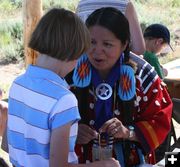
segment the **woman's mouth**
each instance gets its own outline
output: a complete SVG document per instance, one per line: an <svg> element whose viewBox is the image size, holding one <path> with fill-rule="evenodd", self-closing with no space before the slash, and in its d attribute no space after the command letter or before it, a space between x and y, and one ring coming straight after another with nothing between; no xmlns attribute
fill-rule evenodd
<svg viewBox="0 0 180 167"><path fill-rule="evenodd" d="M101 59L95 59L93 60L97 63L100 63L104 61Z"/></svg>

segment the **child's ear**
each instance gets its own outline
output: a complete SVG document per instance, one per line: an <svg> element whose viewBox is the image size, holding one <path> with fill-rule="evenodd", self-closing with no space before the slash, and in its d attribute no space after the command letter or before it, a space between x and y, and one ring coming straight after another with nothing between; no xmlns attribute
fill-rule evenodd
<svg viewBox="0 0 180 167"><path fill-rule="evenodd" d="M163 38L158 38L157 43L158 44L163 44L164 42Z"/></svg>

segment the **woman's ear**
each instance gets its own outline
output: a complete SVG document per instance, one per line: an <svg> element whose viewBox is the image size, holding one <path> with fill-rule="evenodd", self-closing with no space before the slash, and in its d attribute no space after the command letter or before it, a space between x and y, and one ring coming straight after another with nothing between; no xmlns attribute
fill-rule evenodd
<svg viewBox="0 0 180 167"><path fill-rule="evenodd" d="M127 40L126 42L122 47L123 52L124 52L129 42Z"/></svg>

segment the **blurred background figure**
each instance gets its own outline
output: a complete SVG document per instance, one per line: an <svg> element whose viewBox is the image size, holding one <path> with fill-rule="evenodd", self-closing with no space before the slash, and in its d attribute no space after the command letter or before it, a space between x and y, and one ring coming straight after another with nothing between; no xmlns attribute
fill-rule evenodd
<svg viewBox="0 0 180 167"><path fill-rule="evenodd" d="M165 48L169 46L172 50L172 48L170 44L170 33L167 27L161 24L152 24L146 28L144 32L144 36L146 47L146 51L144 54L144 59L153 66L161 79L163 79L168 73L167 69L164 68L160 63L158 57L160 54L164 49Z"/></svg>
<svg viewBox="0 0 180 167"><path fill-rule="evenodd" d="M0 89L0 138L2 136L6 125L7 115L7 107L8 109L7 105L8 106L7 102L6 102L2 100L3 98L3 92L1 88Z"/></svg>
<svg viewBox="0 0 180 167"><path fill-rule="evenodd" d="M2 97L3 93L0 87L0 100L2 100Z"/></svg>
<svg viewBox="0 0 180 167"><path fill-rule="evenodd" d="M4 132L5 127L6 123L7 115L7 103L2 101L1 101L3 97L3 92L0 87L0 138L1 138ZM3 158L0 157L0 167L8 167L7 163L5 162Z"/></svg>

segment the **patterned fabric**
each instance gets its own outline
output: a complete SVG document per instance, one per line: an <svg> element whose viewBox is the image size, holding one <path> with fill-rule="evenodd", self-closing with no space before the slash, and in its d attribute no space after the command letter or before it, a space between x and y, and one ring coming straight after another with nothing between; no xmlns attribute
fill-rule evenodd
<svg viewBox="0 0 180 167"><path fill-rule="evenodd" d="M132 115L133 125L135 129L136 134L141 144L137 147L142 149L142 154L149 154L162 143L170 129L171 116L172 110L172 103L166 88L166 86L158 76L155 70L145 61L138 56L131 53L130 56L131 61L134 61L137 65L137 69L135 74L136 82L136 96L134 102L134 109L131 114ZM93 87L91 83L90 86L85 88L71 88L74 92L78 99L80 111L81 119L80 123L84 123L88 125L93 128L97 121L95 111L97 106L96 105L97 98ZM112 98L112 103L109 104L111 108L112 117L116 117L124 123L124 116L127 112L123 109L122 104L128 105L121 100L118 95L118 83L114 84ZM92 159L91 155L92 143L87 144L89 145L77 145L76 150L81 162L91 161ZM101 115L104 115L105 110L101 110ZM83 158L84 153L86 155L86 159Z"/></svg>
<svg viewBox="0 0 180 167"><path fill-rule="evenodd" d="M91 13L97 9L104 7L113 7L119 9L124 15L125 13L126 7L130 0L81 0L78 5L77 10L76 12L81 19L85 22L87 18Z"/></svg>
<svg viewBox="0 0 180 167"><path fill-rule="evenodd" d="M124 60L124 54L121 55L120 58L116 64L112 69L110 74L106 80L102 80L99 75L97 71L91 65L86 54L85 53L78 61L73 73L73 85L77 87L83 88L89 86L91 81L91 83L96 91L95 91L97 98L98 96L95 106L96 106L95 110L96 118L95 122L94 127L97 131L103 124L103 123L112 118L111 106L112 102L112 87L113 89L115 83L119 80L118 93L119 96L121 100L123 100L127 101L132 99L135 95L136 94L135 89L135 83L134 70L131 66L127 65L122 65ZM100 110L104 110L104 114L102 115Z"/></svg>
<svg viewBox="0 0 180 167"><path fill-rule="evenodd" d="M170 129L171 122L172 106L172 102L170 97L167 91L166 85L158 76L154 69L146 62L142 59L136 56L132 56L132 60L136 61L137 62L138 60L138 66L139 66L136 74L137 81L136 92L137 96L136 98L135 105L137 108L137 112L135 115L135 130L137 135L141 142L142 146L146 153L153 151L156 148L163 142L166 136Z"/></svg>
<svg viewBox="0 0 180 167"><path fill-rule="evenodd" d="M122 163L125 162L125 156L127 155L125 155L128 151L125 147L124 149L124 144L121 142L116 142L114 145L114 149L117 161L118 159L121 165L121 167L126 167L128 163L128 166L135 166L140 164L144 164L145 162L144 154L142 153L142 149L135 144L137 143L133 143L128 141L125 142L129 142L130 146L130 148L129 159L126 158L127 162L126 163Z"/></svg>
<svg viewBox="0 0 180 167"><path fill-rule="evenodd" d="M75 142L77 134L77 122L80 118L77 106L77 101L74 95L68 90L68 86L65 80L64 80L57 75L51 71L34 66L30 65L27 70L26 73L17 78L13 83L10 90L9 101L8 126L8 132L7 130L9 148L10 162L17 167L23 166L26 167L49 167L49 161L50 143L51 131L55 128L60 127L72 121L74 122L71 127L69 141L70 145L69 152L68 161L72 163L77 163L77 157L74 151ZM67 103L67 101L71 101L71 103Z"/></svg>
<svg viewBox="0 0 180 167"><path fill-rule="evenodd" d="M111 95L108 99L104 100L103 100L99 98L94 102L95 108L94 107L96 117L95 119L94 128L97 130L108 120L112 118L113 114L111 111L113 100L113 96ZM114 86L114 84L119 78L119 67L120 61L118 61L111 71L109 76L106 80L102 80L98 74L98 73L93 67L92 70L93 71L92 76L91 83L94 89L97 89L98 85L102 84L101 83L109 85L111 88L111 90ZM108 91L107 90L103 91L105 92L104 94L108 93ZM97 96L97 94L95 91L95 96ZM103 109L104 113L102 115L102 111Z"/></svg>
<svg viewBox="0 0 180 167"><path fill-rule="evenodd" d="M73 81L74 85L76 85L78 87L85 87L89 85L91 80L92 71L91 70L91 66L89 62L86 54L82 55L78 60L77 65L74 70L73 77Z"/></svg>
<svg viewBox="0 0 180 167"><path fill-rule="evenodd" d="M120 69L120 82L118 92L119 95L121 100L123 100L127 101L132 99L135 95L135 81L134 72L133 68L127 65L122 65Z"/></svg>

